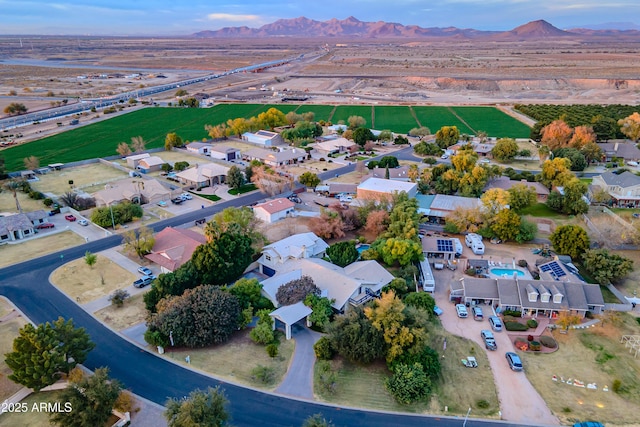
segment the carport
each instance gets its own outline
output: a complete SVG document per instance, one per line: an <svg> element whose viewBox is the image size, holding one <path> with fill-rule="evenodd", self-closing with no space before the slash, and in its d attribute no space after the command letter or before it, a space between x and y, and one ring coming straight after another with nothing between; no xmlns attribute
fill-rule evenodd
<svg viewBox="0 0 640 427"><path fill-rule="evenodd" d="M291 326L302 319L307 317L312 313L312 309L308 307L302 302L299 302L295 304L281 307L270 313L270 316L274 319L273 330L277 329L275 320L278 320L285 325L285 332L287 340L291 339ZM307 318L307 326L311 326L309 322Z"/></svg>

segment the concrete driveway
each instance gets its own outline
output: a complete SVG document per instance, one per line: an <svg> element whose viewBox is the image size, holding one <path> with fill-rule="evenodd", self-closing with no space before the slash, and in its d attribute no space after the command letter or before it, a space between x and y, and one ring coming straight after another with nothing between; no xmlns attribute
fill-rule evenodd
<svg viewBox="0 0 640 427"><path fill-rule="evenodd" d="M499 399L502 419L518 423L535 423L539 425L560 425L559 421L551 412L542 398L528 380L524 372L514 372L509 368L504 354L509 351L515 351L506 331L494 332L498 350L492 351L486 350L490 366L493 373ZM493 313L491 306L485 305L479 306L483 309L484 320L480 321L474 320L470 309L468 318L462 319L457 316L454 304L448 301L449 282L460 279L463 273L460 269L454 272L447 269L433 272L436 280L436 291L434 297L438 306L442 309L444 313L439 317L445 329L453 334L470 339L478 343L484 349L484 343L480 335L482 329L492 330L487 320ZM527 366L523 366L526 372Z"/></svg>

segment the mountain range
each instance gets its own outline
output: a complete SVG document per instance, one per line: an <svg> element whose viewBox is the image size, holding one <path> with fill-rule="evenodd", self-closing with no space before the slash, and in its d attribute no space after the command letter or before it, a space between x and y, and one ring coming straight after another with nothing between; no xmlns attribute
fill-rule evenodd
<svg viewBox="0 0 640 427"><path fill-rule="evenodd" d="M543 20L532 21L509 31L484 31L472 29L462 29L454 27L434 27L426 28L415 25L404 25L397 23L380 21L376 22L367 22L361 21L352 16L343 20L333 19L326 21L318 21L303 17L291 19L281 19L257 28L251 28L246 26L236 27L227 27L217 30L209 30L193 33L193 37L206 38L222 37L228 38L283 37L336 38L418 38L430 37L445 38L449 37L474 39L481 38L489 38L499 40L518 40L539 39L563 37L591 37L595 36L614 37L627 37L640 38L640 31L633 29L578 29L562 30Z"/></svg>

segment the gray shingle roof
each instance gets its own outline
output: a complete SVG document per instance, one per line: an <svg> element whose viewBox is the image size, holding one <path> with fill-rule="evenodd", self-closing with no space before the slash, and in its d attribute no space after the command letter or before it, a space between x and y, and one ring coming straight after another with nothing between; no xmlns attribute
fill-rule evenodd
<svg viewBox="0 0 640 427"><path fill-rule="evenodd" d="M611 172L606 172L600 175L603 180L607 185L614 186L619 186L623 188L626 188L638 185L640 185L640 177L630 172L626 171L618 175Z"/></svg>

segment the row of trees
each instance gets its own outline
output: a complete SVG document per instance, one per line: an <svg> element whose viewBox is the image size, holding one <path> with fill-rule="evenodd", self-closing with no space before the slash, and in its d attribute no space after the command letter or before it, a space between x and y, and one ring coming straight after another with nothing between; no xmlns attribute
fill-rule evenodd
<svg viewBox="0 0 640 427"><path fill-rule="evenodd" d="M230 119L226 122L215 126L205 125L205 129L212 139L223 139L233 135L239 137L246 132L251 132L266 128L272 130L276 127L286 125L288 122L285 114L275 108L271 108L265 112L260 113L257 117L252 117L248 119L244 118L240 118Z"/></svg>

